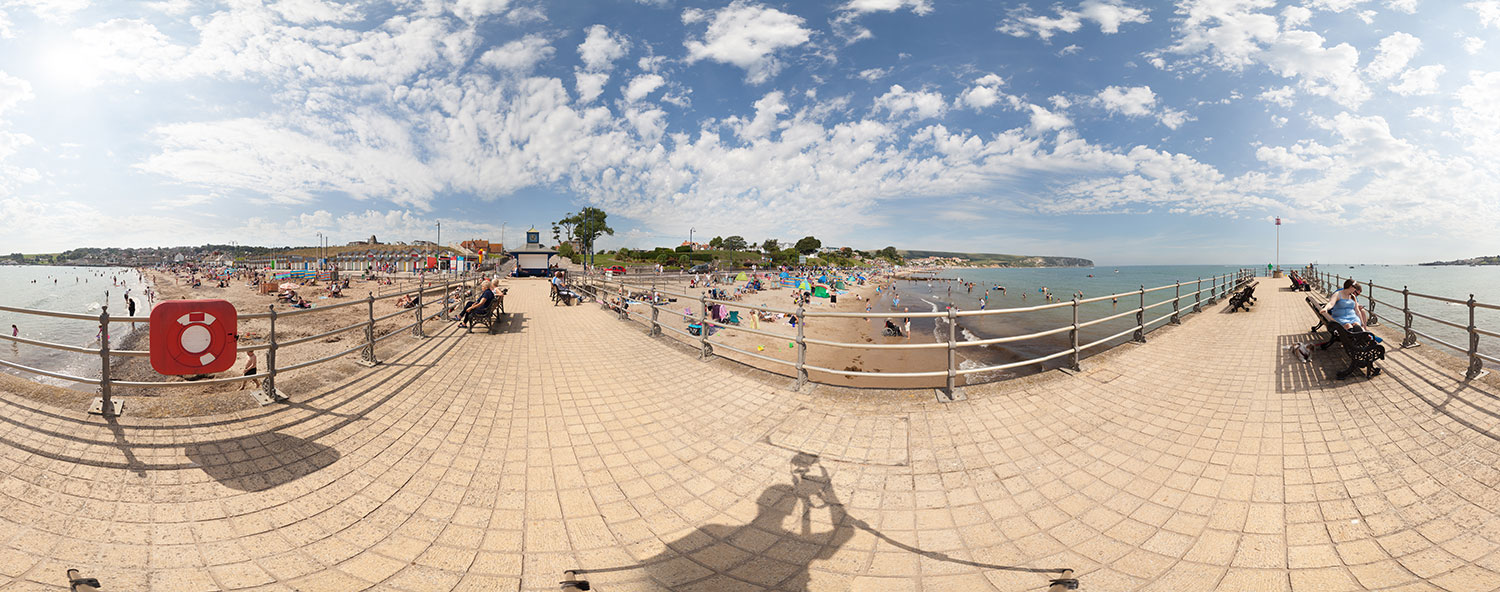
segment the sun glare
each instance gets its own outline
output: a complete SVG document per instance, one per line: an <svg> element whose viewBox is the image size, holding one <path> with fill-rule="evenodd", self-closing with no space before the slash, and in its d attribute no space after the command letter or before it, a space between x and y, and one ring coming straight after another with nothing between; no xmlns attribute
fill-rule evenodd
<svg viewBox="0 0 1500 592"><path fill-rule="evenodd" d="M98 64L98 57L89 52L87 47L70 40L52 45L40 54L38 66L43 78L61 88L78 89L90 87L97 83L101 70Z"/></svg>

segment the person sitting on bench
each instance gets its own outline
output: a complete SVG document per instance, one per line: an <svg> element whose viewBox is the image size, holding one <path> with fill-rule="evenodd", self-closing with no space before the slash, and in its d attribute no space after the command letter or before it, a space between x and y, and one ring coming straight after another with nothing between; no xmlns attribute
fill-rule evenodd
<svg viewBox="0 0 1500 592"><path fill-rule="evenodd" d="M1334 293L1321 309L1326 312L1346 329L1353 329L1356 325L1362 328L1367 324L1367 312L1357 301L1357 297L1362 293L1362 287L1351 279L1345 281L1344 288Z"/></svg>
<svg viewBox="0 0 1500 592"><path fill-rule="evenodd" d="M464 308L462 321L459 326L464 327L472 324L474 315L488 314L490 307L493 303L495 298L491 281L485 279L480 286L482 291L478 299L472 302L472 304Z"/></svg>

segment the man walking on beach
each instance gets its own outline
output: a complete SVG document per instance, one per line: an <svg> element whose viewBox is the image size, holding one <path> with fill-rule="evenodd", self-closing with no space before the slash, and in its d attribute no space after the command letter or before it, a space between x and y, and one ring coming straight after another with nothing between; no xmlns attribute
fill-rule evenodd
<svg viewBox="0 0 1500 592"><path fill-rule="evenodd" d="M255 350L247 351L247 359L243 376L250 376L258 373L257 364L257 358ZM244 390L246 382L254 382L257 389L261 387L259 379L253 379L250 381L241 382L241 386L239 390Z"/></svg>
<svg viewBox="0 0 1500 592"><path fill-rule="evenodd" d="M136 305L134 299L126 298L128 316L135 316Z"/></svg>

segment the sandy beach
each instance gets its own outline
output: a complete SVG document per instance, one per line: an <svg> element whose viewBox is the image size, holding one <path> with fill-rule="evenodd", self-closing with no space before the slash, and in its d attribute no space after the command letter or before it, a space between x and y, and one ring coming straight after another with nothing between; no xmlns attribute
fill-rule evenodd
<svg viewBox="0 0 1500 592"><path fill-rule="evenodd" d="M130 415L146 417L194 416L248 409L257 406L252 394L257 390L253 383L239 384L163 387L113 387L113 397L124 401ZM313 305L313 312L277 319L277 339L281 342L316 335L369 320L368 305L351 305L318 313L320 307L363 299L373 291L377 297L418 287L415 277L396 278L396 284L380 284L354 276L343 298L326 297L322 286L308 285L298 292ZM298 310L285 303L277 303L275 294L262 294L243 280L234 280L225 288L206 282L194 289L185 278L157 269L145 269L157 295L155 302L172 299L224 299L233 304L241 315L265 312L274 307L279 314ZM356 351L329 362L277 374L277 391L289 395L340 382L365 368L356 363L361 353ZM365 330L361 327L310 342L277 348L277 367L284 367L338 353L364 342ZM111 366L112 379L127 381L185 382L185 378L156 374L145 357L121 357ZM241 319L238 323L242 347L264 343L270 328L268 319ZM416 340L394 337L376 344L376 358L384 359L411 347ZM412 323L416 319L415 310L374 324L377 338ZM143 325L125 340L124 349L149 350L149 336ZM232 370L208 376L216 379L243 375L247 354L241 351ZM392 299L375 301L374 316L379 317L399 310ZM257 351L259 371L264 372L269 368L265 350ZM436 330L442 321L428 321L427 329ZM423 313L431 315L435 310L428 306ZM428 300L439 302L435 292Z"/></svg>
<svg viewBox="0 0 1500 592"><path fill-rule="evenodd" d="M709 341L787 362L795 362L798 353L794 345L797 330L786 317L773 320L758 320L743 306L759 306L788 311L795 311L794 290L778 286L761 271L762 281L767 289L743 295L728 308L740 311L741 327L774 333L776 337L741 331L732 326L716 329ZM912 372L945 370L946 366L946 349L861 349L809 344L806 365L836 370L870 372ZM883 335L883 319L813 317L808 319L804 331L807 338L835 342L859 344L900 344L932 343L931 335L896 337ZM693 299L671 296L677 300L664 306L658 317L664 327L686 330L688 323L695 323L701 307L697 298L707 293L707 287L690 287L687 279L666 277L654 280L658 290L690 295ZM896 282L891 276L872 278L863 285L854 284L833 303L824 298L815 298L805 307L808 312L864 313L867 305L878 302L877 288L888 291ZM815 381L845 386L932 387L945 385L944 377L910 378L872 377L812 370L809 375ZM770 372L795 377L793 367L757 359L721 348L718 354ZM664 336L696 347L698 338L664 330ZM625 277L633 285L651 287L654 277L648 275ZM649 317L650 309L638 302L630 310ZM746 282L714 285L731 293ZM633 313L631 320L649 326L649 320L638 319ZM871 312L894 312L888 307Z"/></svg>

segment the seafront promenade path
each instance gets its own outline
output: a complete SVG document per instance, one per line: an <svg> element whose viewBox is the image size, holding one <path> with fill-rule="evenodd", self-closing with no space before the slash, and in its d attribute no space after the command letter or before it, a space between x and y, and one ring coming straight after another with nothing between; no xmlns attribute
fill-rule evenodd
<svg viewBox="0 0 1500 592"><path fill-rule="evenodd" d="M1309 338L1313 318L1300 295L1279 290L1284 281L1260 278L1254 312L1226 314L1223 303L1085 365L1084 371L967 388L965 400L941 404L930 391L789 390L790 381L719 360L708 362L595 306L552 307L544 282L511 281L507 308L515 313L503 334L469 336L450 326L410 351L344 384L310 392L285 384L292 401L233 416L155 420L125 417L110 422L0 393L0 590L64 590L63 571L73 566L118 591L556 590L564 569L581 568L599 592L659 590L1042 590L1058 568L1074 568L1082 590L1464 590L1500 589L1500 392L1392 344L1382 376L1334 381L1343 354L1332 348L1302 365L1284 347Z"/></svg>

